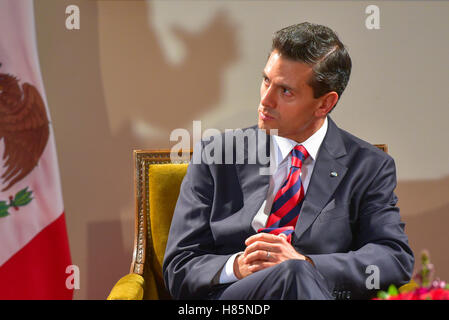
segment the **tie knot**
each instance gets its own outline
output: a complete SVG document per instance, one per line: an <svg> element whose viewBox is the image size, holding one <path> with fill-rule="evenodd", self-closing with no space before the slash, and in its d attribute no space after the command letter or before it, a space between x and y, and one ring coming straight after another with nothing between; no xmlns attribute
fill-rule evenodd
<svg viewBox="0 0 449 320"><path fill-rule="evenodd" d="M301 168L303 162L309 155L307 151L304 146L300 145L297 145L293 148L292 153L292 163L291 165L295 167Z"/></svg>

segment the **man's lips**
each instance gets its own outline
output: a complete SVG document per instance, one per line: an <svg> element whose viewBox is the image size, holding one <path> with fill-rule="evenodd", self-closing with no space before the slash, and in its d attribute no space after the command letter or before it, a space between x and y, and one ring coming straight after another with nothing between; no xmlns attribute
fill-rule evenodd
<svg viewBox="0 0 449 320"><path fill-rule="evenodd" d="M275 118L267 114L260 111L259 114L261 119L264 120L274 120Z"/></svg>

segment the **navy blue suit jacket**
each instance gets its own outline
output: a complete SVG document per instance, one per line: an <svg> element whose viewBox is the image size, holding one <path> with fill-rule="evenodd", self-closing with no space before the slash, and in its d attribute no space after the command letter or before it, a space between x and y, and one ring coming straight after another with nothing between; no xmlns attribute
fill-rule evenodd
<svg viewBox="0 0 449 320"><path fill-rule="evenodd" d="M377 293L377 289L368 290L367 284L376 284L369 278L375 270L379 277L380 290L391 284L402 285L409 281L413 270L414 259L400 217L394 190L396 186L396 171L393 159L383 151L339 128L329 117L329 127L318 154L313 172L292 239L292 244L298 252L311 258L317 269L326 280L330 290L336 297L369 298ZM260 175L260 168L269 165L259 163L209 164L205 161L200 164L190 164L182 184L169 235L163 267L163 272L166 285L173 298L208 298L217 285L217 276L230 256L245 249L244 241L255 233L250 224L266 197L269 184L269 175ZM230 146L223 144L224 139L212 139L208 142L201 142L201 148L195 148L194 156L210 157L218 150L234 153L235 143ZM257 141L257 148L269 150L266 136L265 142ZM245 130L258 130L254 127ZM246 143L245 148L252 149Z"/></svg>

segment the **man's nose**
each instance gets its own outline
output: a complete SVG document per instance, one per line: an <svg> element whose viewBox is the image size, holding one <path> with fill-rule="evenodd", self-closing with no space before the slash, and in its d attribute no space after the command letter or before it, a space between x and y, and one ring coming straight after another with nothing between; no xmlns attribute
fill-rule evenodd
<svg viewBox="0 0 449 320"><path fill-rule="evenodd" d="M261 105L268 108L275 108L276 106L276 102L274 88L271 86L270 86L263 91L261 95Z"/></svg>

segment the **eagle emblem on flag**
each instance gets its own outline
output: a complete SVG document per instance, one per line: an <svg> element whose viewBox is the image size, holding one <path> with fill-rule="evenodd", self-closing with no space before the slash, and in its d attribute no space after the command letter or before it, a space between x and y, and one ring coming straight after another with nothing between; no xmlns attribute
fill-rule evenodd
<svg viewBox="0 0 449 320"><path fill-rule="evenodd" d="M4 73L0 73L0 138L4 143L3 161L5 170L0 177L0 182L7 185L0 191L6 191L29 174L37 164L44 150L49 138L49 122L44 102L38 90L32 85L28 83L19 84L19 80L15 76Z"/></svg>

